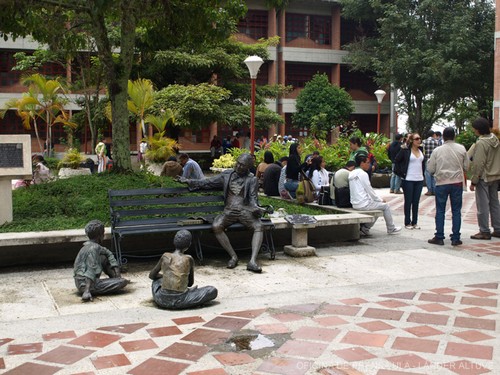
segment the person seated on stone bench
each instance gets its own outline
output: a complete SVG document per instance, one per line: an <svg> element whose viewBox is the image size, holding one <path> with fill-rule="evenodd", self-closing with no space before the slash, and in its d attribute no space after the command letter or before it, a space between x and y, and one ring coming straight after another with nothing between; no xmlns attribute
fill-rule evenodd
<svg viewBox="0 0 500 375"><path fill-rule="evenodd" d="M150 273L149 278L153 280L152 285L152 292L154 300L160 308L169 309L185 309L199 306L216 298L218 293L217 289L211 286L207 286L199 288L196 286L191 288L194 282L194 261L192 257L183 253L190 247L192 240L192 236L190 232L186 230L181 230L176 233L174 240L175 251L173 253L165 252L155 267Z"/></svg>
<svg viewBox="0 0 500 375"><path fill-rule="evenodd" d="M102 295L116 292L124 288L130 281L121 277L119 265L111 251L101 245L104 235L104 226L102 222L98 220L91 220L85 227L85 231L90 241L84 243L75 260L74 265L74 276L75 284L78 290L82 295L82 301L93 301L93 295ZM110 277L106 279L99 279L102 272Z"/></svg>
<svg viewBox="0 0 500 375"><path fill-rule="evenodd" d="M253 166L254 162L253 156L247 153L243 153L238 158L234 168L212 177L201 180L193 180L182 177L178 178L179 182L188 184L190 190L205 189L223 189L225 207L223 213L217 216L213 223L213 230L216 237L221 245L231 257L226 268L235 268L238 263L238 258L224 230L231 225L238 222L250 229L254 230L252 241L252 251L251 258L247 266L247 270L258 273L262 272L262 268L257 264L257 258L263 239L263 227L260 218L265 210L258 206L258 183L257 179L249 170Z"/></svg>
<svg viewBox="0 0 500 375"><path fill-rule="evenodd" d="M354 170L355 166L355 161L348 161L344 167L336 171L331 180L330 187L330 192L333 192L333 196L330 197L334 200L336 206L340 208L351 208L352 206L350 202L349 177L349 173Z"/></svg>
<svg viewBox="0 0 500 375"><path fill-rule="evenodd" d="M389 205L381 198L377 195L371 186L367 171L369 170L371 164L367 156L363 154L359 154L355 156L356 169L349 173L349 184L351 201L352 207L356 210L364 211L377 210L382 210L383 212L388 234L395 234L401 231L402 227L394 225L393 219ZM362 235L369 236L369 232L374 223L375 222L362 224L360 230Z"/></svg>

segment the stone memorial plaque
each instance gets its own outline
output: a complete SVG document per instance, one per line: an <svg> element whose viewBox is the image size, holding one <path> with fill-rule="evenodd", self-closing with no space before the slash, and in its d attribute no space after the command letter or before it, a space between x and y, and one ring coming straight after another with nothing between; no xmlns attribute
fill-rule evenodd
<svg viewBox="0 0 500 375"><path fill-rule="evenodd" d="M31 145L31 139L30 135L0 135L0 179L4 178L9 180L16 179L24 179L31 178L32 174Z"/></svg>
<svg viewBox="0 0 500 375"><path fill-rule="evenodd" d="M313 216L308 215L304 214L292 214L294 215L289 215L285 216L285 220L291 224L293 225L300 224L304 225L311 224L315 224L317 221L315 217Z"/></svg>
<svg viewBox="0 0 500 375"><path fill-rule="evenodd" d="M23 163L23 143L0 143L0 168L22 168L24 164Z"/></svg>

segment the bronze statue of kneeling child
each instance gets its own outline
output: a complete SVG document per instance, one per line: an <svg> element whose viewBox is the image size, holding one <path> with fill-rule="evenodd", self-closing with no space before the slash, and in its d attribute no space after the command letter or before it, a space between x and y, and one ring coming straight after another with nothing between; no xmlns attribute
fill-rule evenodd
<svg viewBox="0 0 500 375"><path fill-rule="evenodd" d="M74 276L75 284L78 290L82 295L82 301L93 301L93 295L101 295L114 293L124 288L130 281L121 277L120 268L112 252L101 245L104 237L104 224L98 220L91 220L85 227L85 232L89 239L80 250L74 262ZM106 279L100 279L102 271L110 277Z"/></svg>
<svg viewBox="0 0 500 375"><path fill-rule="evenodd" d="M155 302L160 308L169 309L186 309L196 307L204 304L216 298L218 293L217 289L211 286L207 286L199 288L196 286L192 287L194 283L194 261L192 257L183 253L190 247L192 240L192 236L190 232L186 230L181 230L176 233L174 240L175 251L173 253L165 252L155 267L149 274L149 278L153 280L152 285L152 294Z"/></svg>

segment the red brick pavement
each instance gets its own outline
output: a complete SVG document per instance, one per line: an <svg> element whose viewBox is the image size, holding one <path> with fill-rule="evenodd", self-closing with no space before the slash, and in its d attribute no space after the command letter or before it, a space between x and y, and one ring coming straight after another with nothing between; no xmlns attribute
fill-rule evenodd
<svg viewBox="0 0 500 375"><path fill-rule="evenodd" d="M460 375L498 373L493 360L500 355L495 346L499 338L499 283L494 281L490 283L407 291L382 295L369 300L356 297L319 304L292 305L275 308L229 312L215 316L186 315L160 322L142 322L97 328L87 331L45 332L34 342L25 342L19 337L0 337L0 373L29 375L68 374L131 374L135 375L176 374L216 375L229 374L335 374L366 375L425 374L456 374ZM266 345L250 347L252 340L259 337ZM230 343L246 341L246 345L241 346Z"/></svg>

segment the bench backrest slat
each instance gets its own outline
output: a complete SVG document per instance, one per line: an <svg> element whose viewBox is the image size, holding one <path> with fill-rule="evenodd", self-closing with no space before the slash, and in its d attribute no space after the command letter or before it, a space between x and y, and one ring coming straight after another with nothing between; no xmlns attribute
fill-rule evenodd
<svg viewBox="0 0 500 375"><path fill-rule="evenodd" d="M122 218L126 217L139 216L150 216L171 215L175 216L176 215L189 216L190 214L203 213L212 213L221 212L225 209L223 205L218 205L216 206L185 206L166 208L147 208L141 209L121 210L119 209L114 211L114 213Z"/></svg>
<svg viewBox="0 0 500 375"><path fill-rule="evenodd" d="M165 197L137 199L122 199L110 200L110 207L136 206L145 206L166 205L187 204L198 203L202 203L221 202L224 200L222 196L215 196L179 196Z"/></svg>

